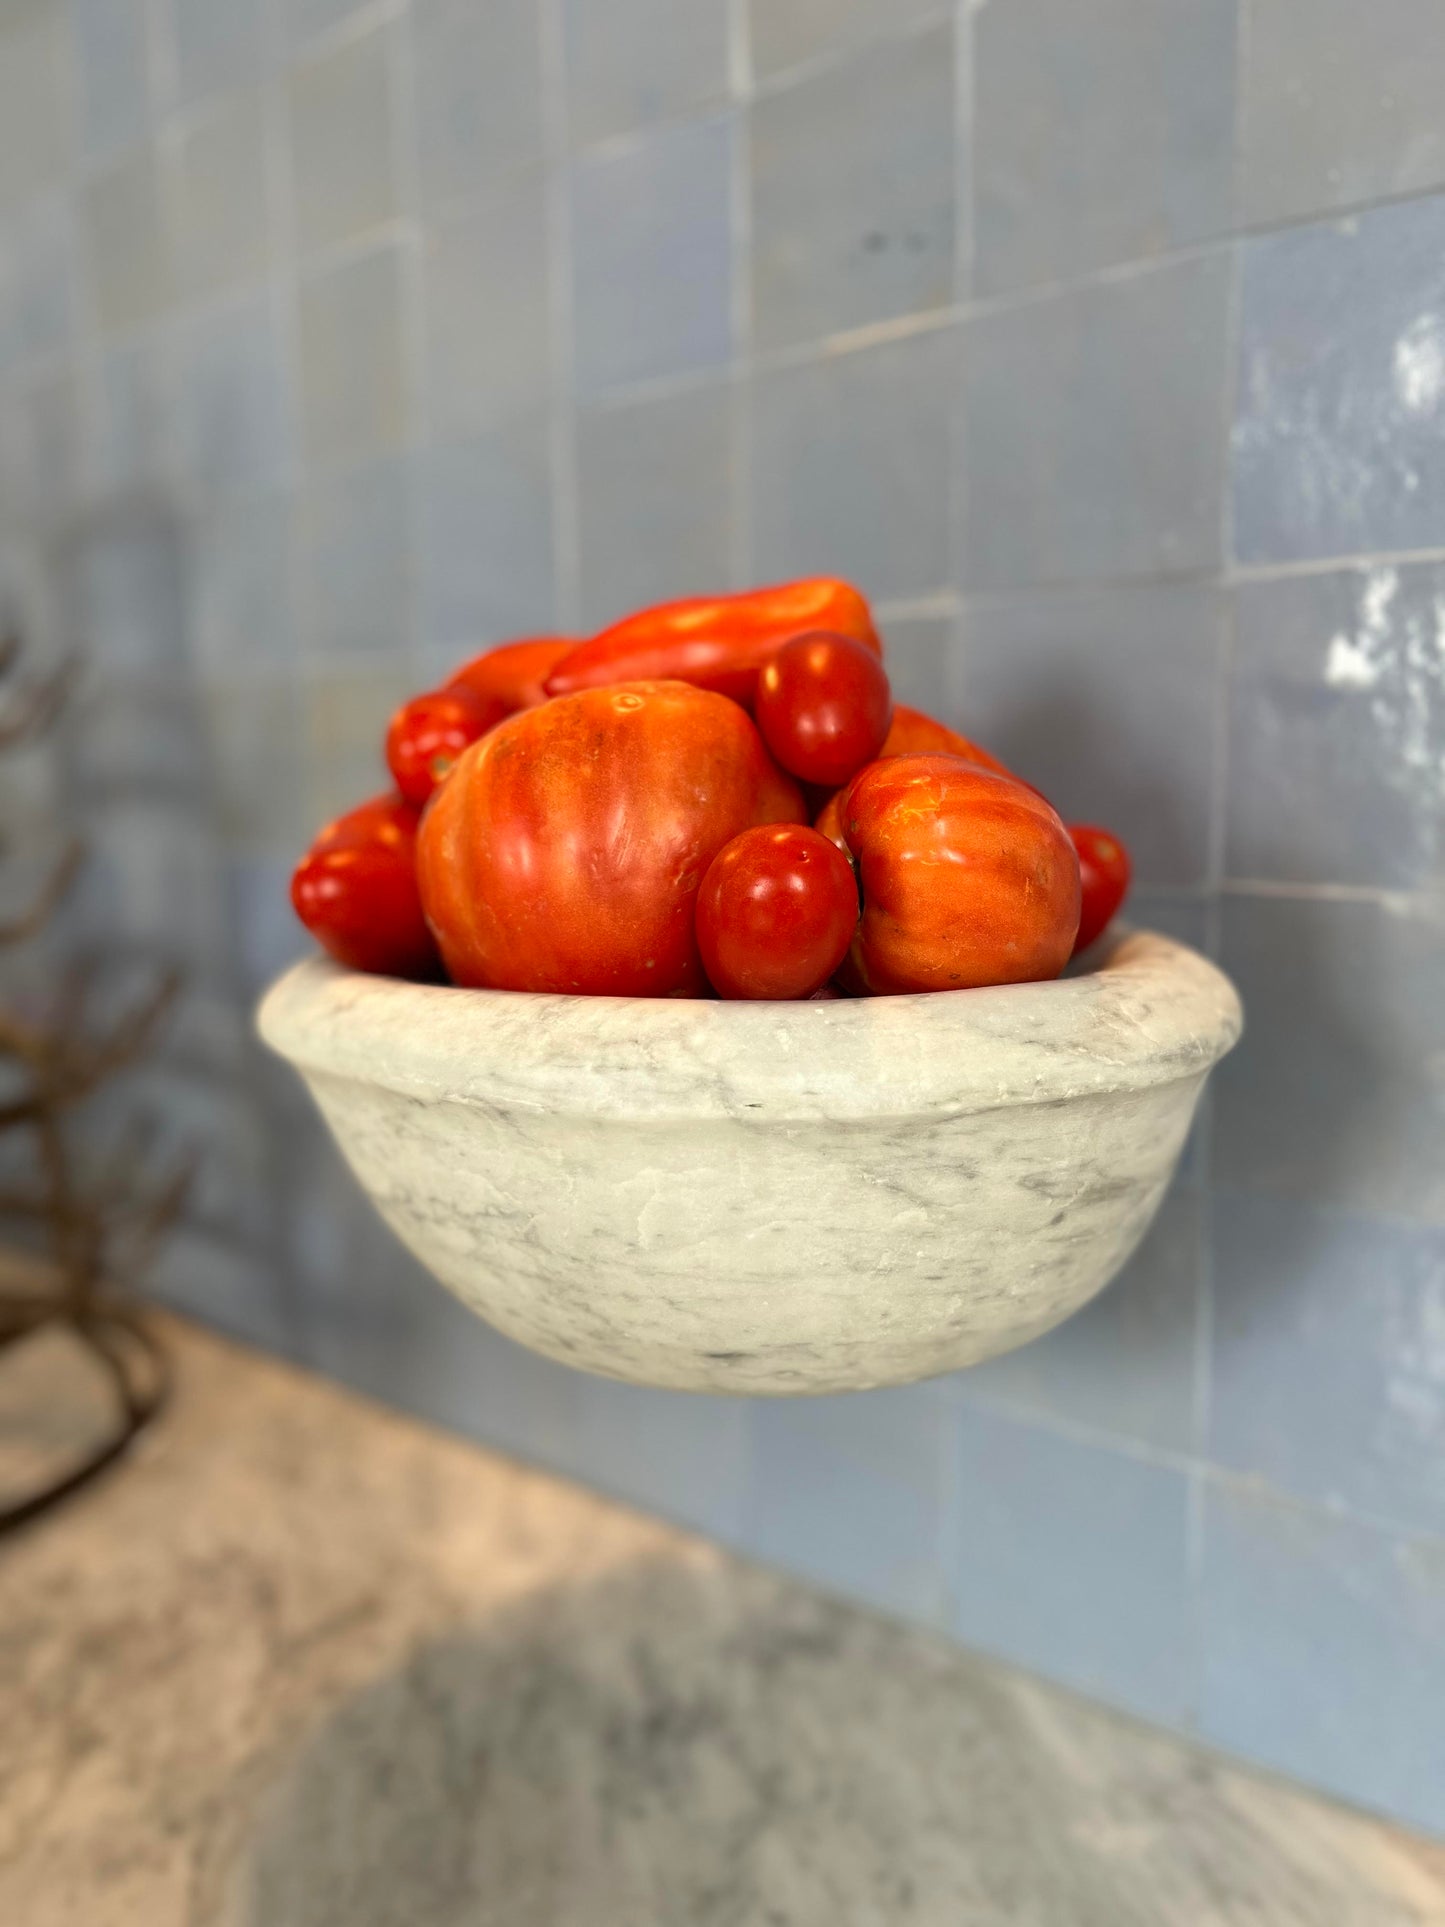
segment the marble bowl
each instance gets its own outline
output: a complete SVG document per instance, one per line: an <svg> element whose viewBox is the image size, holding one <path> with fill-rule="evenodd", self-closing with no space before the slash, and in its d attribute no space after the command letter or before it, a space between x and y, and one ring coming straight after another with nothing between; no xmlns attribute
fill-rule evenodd
<svg viewBox="0 0 1445 1927"><path fill-rule="evenodd" d="M322 960L299 963L269 991L258 1017L263 1038L300 1070L350 1165L388 1223L444 1285L510 1337L567 1364L625 1381L699 1391L786 1395L900 1384L967 1366L1036 1338L1092 1298L1120 1270L1152 1219L1180 1153L1208 1071L1239 1037L1242 1013L1232 985L1209 962L1171 939L1136 931L1105 945L1086 970L1057 982L872 1000L769 1004L586 998L420 987L348 972Z"/></svg>

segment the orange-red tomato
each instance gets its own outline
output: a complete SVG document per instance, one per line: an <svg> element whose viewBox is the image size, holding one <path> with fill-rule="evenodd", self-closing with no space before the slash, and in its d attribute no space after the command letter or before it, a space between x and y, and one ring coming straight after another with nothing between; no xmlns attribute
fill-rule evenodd
<svg viewBox="0 0 1445 1927"><path fill-rule="evenodd" d="M894 706L891 724L879 757L895 757L908 754L944 753L957 755L1001 775L1013 776L1007 767L980 746L923 712L898 703ZM840 810L843 791L840 787L825 799L814 815L814 827L845 851L847 846L842 832Z"/></svg>
<svg viewBox="0 0 1445 1927"><path fill-rule="evenodd" d="M419 980L439 975L439 956L422 911L416 872L416 849L419 813L400 796L390 793L373 798L324 827L292 875L292 905L303 924L333 958L352 969Z"/></svg>
<svg viewBox="0 0 1445 1927"><path fill-rule="evenodd" d="M829 796L814 818L813 827L846 855L850 855L842 826L841 805L845 790L837 789Z"/></svg>
<svg viewBox="0 0 1445 1927"><path fill-rule="evenodd" d="M715 856L704 877L696 907L697 937L707 977L720 996L729 999L807 999L827 984L847 953L859 916L857 888L851 863L831 842L803 824L776 824L743 830Z"/></svg>
<svg viewBox="0 0 1445 1927"><path fill-rule="evenodd" d="M492 648L466 663L451 676L448 687L464 686L480 697L500 699L508 713L540 704L547 699L546 680L561 661L578 647L575 638L544 637L520 640Z"/></svg>
<svg viewBox="0 0 1445 1927"><path fill-rule="evenodd" d="M900 704L894 707L891 725L879 755L887 757L907 754L946 753L958 755L1000 774L1012 775L1006 766L980 746L923 712Z"/></svg>
<svg viewBox="0 0 1445 1927"><path fill-rule="evenodd" d="M695 898L708 863L731 837L755 823L805 818L801 794L773 765L751 720L736 703L681 682L648 682L580 692L514 715L466 751L426 812L418 846L422 899L449 973L457 984L529 991L646 996L698 995L706 990L694 927Z"/></svg>
<svg viewBox="0 0 1445 1927"><path fill-rule="evenodd" d="M1095 826L1069 825L1068 832L1079 858L1081 882L1081 914L1074 948L1076 953L1088 947L1102 934L1119 910L1128 892L1132 871L1131 861L1125 847L1111 832Z"/></svg>
<svg viewBox="0 0 1445 1927"><path fill-rule="evenodd" d="M388 728L385 749L387 763L399 791L406 800L419 808L427 801L465 748L510 713L500 698L479 696L462 684L410 698L394 713Z"/></svg>
<svg viewBox="0 0 1445 1927"><path fill-rule="evenodd" d="M764 739L778 764L803 781L820 786L840 786L880 753L888 733L892 706L888 678L878 657L849 637L819 632L790 639L767 660L758 677L754 714Z"/></svg>
<svg viewBox="0 0 1445 1927"><path fill-rule="evenodd" d="M546 685L551 695L639 679L678 678L751 704L759 670L781 643L798 634L824 629L853 638L878 655L882 651L866 600L850 584L831 578L813 578L721 597L685 599L638 611L576 648L552 673Z"/></svg>
<svg viewBox="0 0 1445 1927"><path fill-rule="evenodd" d="M845 792L839 809L847 847L857 862L864 909L848 962L862 985L876 994L920 992L1054 978L1069 960L1079 922L1079 862L1063 824L1043 798L1022 784L951 755L922 754L879 759L860 772Z"/></svg>

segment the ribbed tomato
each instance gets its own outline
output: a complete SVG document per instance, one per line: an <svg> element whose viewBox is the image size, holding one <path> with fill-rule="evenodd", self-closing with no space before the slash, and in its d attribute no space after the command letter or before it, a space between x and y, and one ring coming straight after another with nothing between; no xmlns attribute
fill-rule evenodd
<svg viewBox="0 0 1445 1927"><path fill-rule="evenodd" d="M879 759L860 772L844 793L838 811L846 845L857 864L864 909L849 961L860 984L876 994L919 992L1056 978L1072 952L1080 911L1079 859L1061 821L1044 799L1027 786L949 754L921 754Z"/></svg>
<svg viewBox="0 0 1445 1927"><path fill-rule="evenodd" d="M578 647L574 638L543 637L518 640L493 647L463 664L449 680L448 687L462 686L481 698L500 699L509 713L539 705L547 699L544 683L558 664Z"/></svg>
<svg viewBox="0 0 1445 1927"><path fill-rule="evenodd" d="M577 692L509 718L465 753L427 810L419 843L419 879L426 913L455 983L517 990L643 996L689 996L706 991L693 923L696 894L711 858L739 831L759 823L807 820L800 791L771 761L751 720L735 702L680 682L644 682Z"/></svg>

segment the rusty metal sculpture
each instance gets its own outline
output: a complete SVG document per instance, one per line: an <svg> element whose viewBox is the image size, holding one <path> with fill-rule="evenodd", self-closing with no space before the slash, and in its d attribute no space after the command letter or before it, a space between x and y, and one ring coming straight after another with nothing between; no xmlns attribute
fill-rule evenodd
<svg viewBox="0 0 1445 1927"><path fill-rule="evenodd" d="M28 1134L30 1155L19 1177L0 1188L0 1218L17 1227L15 1241L0 1247L0 1355L44 1329L60 1327L102 1367L114 1391L115 1417L84 1454L36 1489L0 1505L0 1532L27 1521L87 1483L122 1456L161 1408L169 1386L165 1352L143 1314L124 1296L183 1207L192 1174L187 1164L156 1173L149 1131L135 1123L118 1146L98 1157L76 1129L87 1101L147 1053L175 1001L180 983L175 973L159 973L116 1014L98 1009L105 974L95 958L82 957L57 964L44 991L0 1003L0 1132ZM0 639L0 754L32 744L55 728L74 680L74 664L27 677L18 639ZM74 839L64 845L23 910L0 923L0 948L42 939L82 871L85 851Z"/></svg>

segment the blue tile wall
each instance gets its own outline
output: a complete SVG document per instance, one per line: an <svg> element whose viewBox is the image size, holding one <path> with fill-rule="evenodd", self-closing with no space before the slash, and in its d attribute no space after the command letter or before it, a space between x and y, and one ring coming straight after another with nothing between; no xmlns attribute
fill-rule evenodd
<svg viewBox="0 0 1445 1927"><path fill-rule="evenodd" d="M473 190L481 179L508 167L541 160L544 146L542 108L541 33L537 0L491 0L483 7L470 0L413 0L409 18L414 92L412 118L415 129L418 184L423 206L433 206Z"/></svg>
<svg viewBox="0 0 1445 1927"><path fill-rule="evenodd" d="M1220 1067L1215 1086L1214 1166L1229 1186L1431 1224L1445 1224L1445 1108L1441 1102L1441 1067L1445 1050L1445 998L1440 993L1445 917L1434 902L1247 894L1224 897L1221 960L1257 1018L1249 1046Z"/></svg>
<svg viewBox="0 0 1445 1927"><path fill-rule="evenodd" d="M1219 730L1216 725L1227 617L1226 599L1216 585L1193 583L1070 591L969 600L956 665L961 686L960 717L970 733L1041 787L1067 820L1131 824L1130 845L1140 885L1202 887L1208 877Z"/></svg>
<svg viewBox="0 0 1445 1927"><path fill-rule="evenodd" d="M1011 589L1047 583L1198 573L1217 568L1222 558L1221 474L1228 375L1229 259L1222 253L1152 267L1128 278L1090 283L1016 307L982 313L965 327L964 578L969 589Z"/></svg>
<svg viewBox="0 0 1445 1927"><path fill-rule="evenodd" d="M1206 1500L1202 1608L1204 1630L1200 1725L1206 1739L1437 1833L1445 1816L1445 1733L1438 1715L1438 1684L1445 1662L1445 1561L1439 1541L1385 1533L1351 1518L1295 1508L1263 1487L1211 1487Z"/></svg>
<svg viewBox="0 0 1445 1927"><path fill-rule="evenodd" d="M72 11L76 46L78 107L81 138L87 153L98 155L116 151L140 139L146 129L150 110L151 32L150 10L144 0L73 0Z"/></svg>
<svg viewBox="0 0 1445 1927"><path fill-rule="evenodd" d="M545 179L540 170L510 171L463 202L455 202L427 228L425 257L426 405L429 432L439 438L479 430L508 417L544 408L550 392L553 366Z"/></svg>
<svg viewBox="0 0 1445 1927"><path fill-rule="evenodd" d="M756 1555L831 1589L863 1598L880 1607L938 1623L946 1617L947 1597L941 1531L949 1480L950 1416L944 1389L938 1383L844 1397L756 1402L750 1416L745 1542Z"/></svg>
<svg viewBox="0 0 1445 1927"><path fill-rule="evenodd" d="M263 65L265 20L262 0L170 0L179 91L183 98L191 98L214 88L254 77Z"/></svg>
<svg viewBox="0 0 1445 1927"><path fill-rule="evenodd" d="M54 196L37 201L16 224L7 257L0 269L0 372L70 344L77 324L77 288L68 206L62 197Z"/></svg>
<svg viewBox="0 0 1445 1927"><path fill-rule="evenodd" d="M585 144L626 133L722 102L730 92L730 23L727 9L709 0L618 0L602 9L588 0L563 0L569 127L574 143Z"/></svg>
<svg viewBox="0 0 1445 1927"><path fill-rule="evenodd" d="M648 603L701 592L698 584L727 589L732 583L732 507L736 481L731 392L725 383L584 412L578 420L581 615L586 626L597 627Z"/></svg>
<svg viewBox="0 0 1445 1927"><path fill-rule="evenodd" d="M643 137L620 152L606 152L579 162L573 180L572 268L576 314L576 381L583 394L726 364L732 348L732 288L730 178L734 124L714 117Z"/></svg>
<svg viewBox="0 0 1445 1927"><path fill-rule="evenodd" d="M821 573L842 573L879 598L907 598L946 587L951 575L951 462L958 387L958 330L947 328L760 374L751 386L749 425L753 470L751 547L755 572L761 581Z"/></svg>
<svg viewBox="0 0 1445 1927"><path fill-rule="evenodd" d="M1214 1204L1215 1263L1210 1457L1303 1499L1445 1536L1445 1366L1439 1336L1445 1316L1445 1227L1382 1222L1288 1200L1221 1192Z"/></svg>
<svg viewBox="0 0 1445 1927"><path fill-rule="evenodd" d="M342 465L402 447L408 436L415 383L404 345L403 284L410 267L409 249L388 245L316 271L302 281L299 292L299 341L302 418L307 458L316 466Z"/></svg>
<svg viewBox="0 0 1445 1927"><path fill-rule="evenodd" d="M1227 232L1231 215L1237 0L1111 0L1105 5L1079 6L1075 0L1016 0L981 10L975 56L976 274L981 294L1060 280L1109 263L1135 259Z"/></svg>
<svg viewBox="0 0 1445 1927"><path fill-rule="evenodd" d="M1277 222L1445 185L1445 135L1437 108L1445 81L1445 18L1431 0L1375 0L1366 8L1350 0L1245 0L1248 58L1239 110L1241 126L1241 217L1250 224Z"/></svg>
<svg viewBox="0 0 1445 1927"><path fill-rule="evenodd" d="M956 173L952 31L946 24L919 34L885 42L757 101L750 122L753 327L758 347L777 348L948 304L953 295Z"/></svg>
<svg viewBox="0 0 1445 1927"><path fill-rule="evenodd" d="M954 1629L960 1637L1006 1659L1047 1672L1146 1717L1182 1724L1193 1716L1197 1694L1188 1544L1189 1480L1184 1472L1071 1438L966 1400L958 1408L955 1427L956 1493L950 1565ZM1043 1581L1040 1548L1047 1545L1051 1579Z"/></svg>
<svg viewBox="0 0 1445 1927"><path fill-rule="evenodd" d="M349 240L384 223L398 211L394 113L395 24L388 23L322 51L291 72L288 90L289 135L297 232L300 245L309 251Z"/></svg>
<svg viewBox="0 0 1445 1927"><path fill-rule="evenodd" d="M310 657L363 653L386 661L406 652L409 639L413 565L411 508L405 459L394 455L319 481L306 490L300 506L302 646Z"/></svg>
<svg viewBox="0 0 1445 1927"><path fill-rule="evenodd" d="M556 623L549 424L533 415L464 442L435 447L422 454L417 484L420 537L420 636L428 657L444 668L487 642L521 634L547 633Z"/></svg>
<svg viewBox="0 0 1445 1927"><path fill-rule="evenodd" d="M191 571L190 646L203 675L233 680L240 674L273 672L296 661L299 629L293 597L295 514L292 498L282 491L223 502L198 519L194 530Z"/></svg>
<svg viewBox="0 0 1445 1927"><path fill-rule="evenodd" d="M1195 1454L1201 1446L1199 1420L1206 1247L1205 1200L1196 1184L1181 1181L1167 1197L1157 1219L1126 1269L1098 1299L1041 1341L975 1369L959 1380L959 1394L965 1401L1067 1425L1179 1455ZM1162 920L1151 914L1142 920L1158 928Z"/></svg>
<svg viewBox="0 0 1445 1927"><path fill-rule="evenodd" d="M1234 656L1228 750L1227 859L1232 875L1290 883L1343 885L1406 891L1426 887L1445 861L1445 568L1441 564L1379 565L1243 583L1235 592Z"/></svg>
<svg viewBox="0 0 1445 1927"><path fill-rule="evenodd" d="M202 298L265 278L272 247L265 98L259 89L243 88L215 97L182 135L176 156L175 207L178 282L188 297Z"/></svg>
<svg viewBox="0 0 1445 1927"><path fill-rule="evenodd" d="M266 295L247 295L223 308L203 311L185 328L178 356L178 416L182 459L199 489L207 495L258 491L281 484L290 472L293 455L292 419L286 365L275 312Z"/></svg>
<svg viewBox="0 0 1445 1927"><path fill-rule="evenodd" d="M216 1143L206 1209L154 1281L165 1298L497 1447L569 1472L805 1576L1365 1804L1445 1830L1445 1760L1429 1685L1445 1671L1445 645L1445 14L1428 0L409 0L32 0L0 10L0 541L6 588L35 632L83 640L95 674L77 714L77 807L95 814L96 867L77 925L185 955L194 972L159 1101ZM515 1349L422 1277L363 1203L290 1075L250 1050L243 1003L301 949L284 882L310 827L384 785L381 733L396 702L493 639L600 625L643 601L812 571L850 575L873 596L898 695L976 734L1080 818L1118 827L1136 855L1134 917L1216 954L1243 989L1249 1032L1214 1084L1156 1225L1100 1300L1027 1350L931 1387L797 1405L697 1400L585 1380Z"/></svg>
<svg viewBox="0 0 1445 1927"><path fill-rule="evenodd" d="M1231 505L1236 556L1243 562L1257 564L1438 546L1445 457L1445 196L1376 209L1348 221L1287 230L1244 246L1238 410L1233 436ZM1303 328L1301 316L1319 317Z"/></svg>
<svg viewBox="0 0 1445 1927"><path fill-rule="evenodd" d="M788 70L847 52L892 30L933 21L944 11L935 0L748 0L750 48L755 71L762 78L772 78Z"/></svg>
<svg viewBox="0 0 1445 1927"><path fill-rule="evenodd" d="M118 333L158 316L172 299L174 245L163 203L163 188L157 156L151 148L134 149L107 171L93 175L87 181L80 213L97 319L102 330Z"/></svg>

